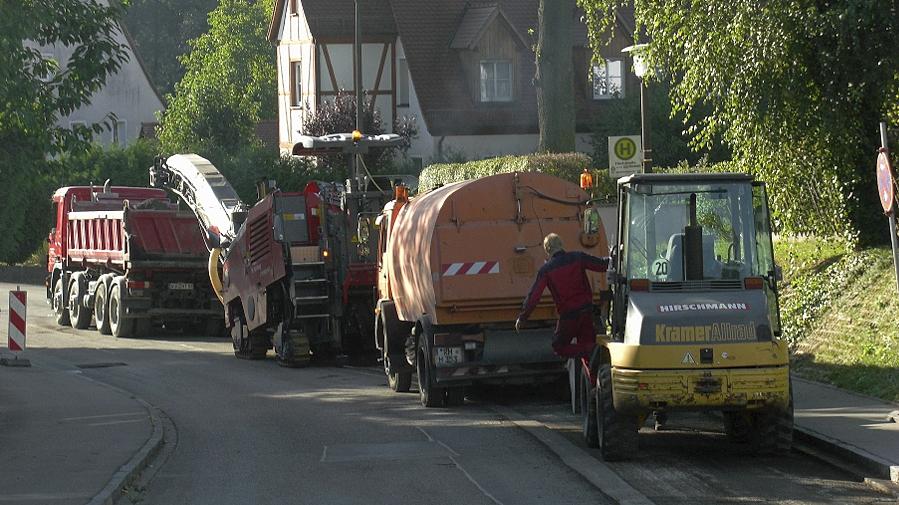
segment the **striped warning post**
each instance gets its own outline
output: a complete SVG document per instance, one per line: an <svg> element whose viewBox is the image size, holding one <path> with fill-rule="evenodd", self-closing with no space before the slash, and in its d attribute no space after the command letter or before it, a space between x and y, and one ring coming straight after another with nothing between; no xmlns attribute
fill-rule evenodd
<svg viewBox="0 0 899 505"><path fill-rule="evenodd" d="M25 291L9 291L9 311L8 346L9 350L15 352L21 352L25 350L26 344L26 312L27 296Z"/></svg>

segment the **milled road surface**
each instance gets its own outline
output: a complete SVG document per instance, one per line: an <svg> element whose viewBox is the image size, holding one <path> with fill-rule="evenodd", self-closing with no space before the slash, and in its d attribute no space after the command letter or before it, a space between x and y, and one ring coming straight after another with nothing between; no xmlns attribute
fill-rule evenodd
<svg viewBox="0 0 899 505"><path fill-rule="evenodd" d="M234 359L229 340L155 332L152 339L117 339L88 330L57 327L44 300L43 287L29 287L29 352L31 361L64 370L80 365L115 365L81 370L84 375L128 391L163 410L177 430L177 443L147 486L132 490L124 501L145 504L257 504L294 503L325 504L607 504L612 501L570 468L537 440L489 408L496 401L545 421L577 441L564 405L526 389L492 389L472 396L463 408L427 410L419 406L417 394L392 394L377 368L279 368L272 358L260 362ZM719 435L686 431L643 435L641 452L634 461L609 465L627 481L658 503L893 503L835 469L795 453L785 459L753 457L726 443ZM0 295L14 287L0 283Z"/></svg>

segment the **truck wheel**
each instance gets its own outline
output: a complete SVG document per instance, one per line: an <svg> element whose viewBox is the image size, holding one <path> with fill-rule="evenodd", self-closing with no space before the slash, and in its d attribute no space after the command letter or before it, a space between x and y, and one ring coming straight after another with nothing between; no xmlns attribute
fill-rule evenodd
<svg viewBox="0 0 899 505"><path fill-rule="evenodd" d="M96 286L95 294L94 313L98 332L104 335L109 335L112 333L110 325L108 307L108 298L109 294L108 277L101 277Z"/></svg>
<svg viewBox="0 0 899 505"><path fill-rule="evenodd" d="M431 376L431 369L428 354L425 348L425 344L420 343L416 363L420 401L423 406L429 408L439 407L443 406L444 400L444 393L443 389L436 386ZM420 340L424 340L425 335L423 335Z"/></svg>
<svg viewBox="0 0 899 505"><path fill-rule="evenodd" d="M125 309L122 298L122 283L114 279L109 295L108 309L111 334L117 338L129 337L133 331L133 321L125 318Z"/></svg>
<svg viewBox="0 0 899 505"><path fill-rule="evenodd" d="M597 373L597 386L595 390L595 399L597 418L597 435L598 445L602 458L607 461L614 461L623 459L637 452L637 433L638 427L635 419L623 416L615 411L613 401L611 375L611 367L607 362L599 366Z"/></svg>
<svg viewBox="0 0 899 505"><path fill-rule="evenodd" d="M56 279L54 286L53 297L52 301L53 309L56 315L56 323L61 326L66 326L70 324L70 317L68 307L63 302L64 295L63 278Z"/></svg>
<svg viewBox="0 0 899 505"><path fill-rule="evenodd" d="M445 406L450 407L460 406L464 405L465 391L466 393L465 387L452 387L450 388L446 388L445 395Z"/></svg>
<svg viewBox="0 0 899 505"><path fill-rule="evenodd" d="M390 372L390 365L391 361L386 346L383 355L383 362L385 374L387 378L388 386L392 391L404 393L407 392L411 389L412 375L412 371Z"/></svg>
<svg viewBox="0 0 899 505"><path fill-rule="evenodd" d="M150 336L152 329L152 320L148 318L142 318L138 319L134 319L133 322L132 336L139 338L142 338Z"/></svg>
<svg viewBox="0 0 899 505"><path fill-rule="evenodd" d="M69 305L70 323L73 328L78 329L85 329L89 327L91 319L91 309L83 304L83 300L86 289L86 283L82 274L77 273L72 276L69 289Z"/></svg>
<svg viewBox="0 0 899 505"><path fill-rule="evenodd" d="M581 389L582 431L585 442L588 447L595 448L599 446L597 422L596 393L594 385L590 383L590 377L582 372Z"/></svg>

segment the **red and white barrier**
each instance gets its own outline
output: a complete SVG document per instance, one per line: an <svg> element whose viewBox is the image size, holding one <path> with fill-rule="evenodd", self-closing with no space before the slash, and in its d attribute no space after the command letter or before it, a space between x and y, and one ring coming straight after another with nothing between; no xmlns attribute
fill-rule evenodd
<svg viewBox="0 0 899 505"><path fill-rule="evenodd" d="M8 347L10 351L17 352L21 352L25 350L26 346L26 318L27 296L26 291L9 291L9 316L8 339Z"/></svg>

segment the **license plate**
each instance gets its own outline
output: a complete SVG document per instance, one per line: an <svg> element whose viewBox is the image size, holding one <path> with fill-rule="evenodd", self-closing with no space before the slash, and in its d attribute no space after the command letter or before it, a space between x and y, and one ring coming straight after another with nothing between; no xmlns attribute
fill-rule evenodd
<svg viewBox="0 0 899 505"><path fill-rule="evenodd" d="M169 283L168 287L171 290L193 290L194 286L192 283L176 282L174 283Z"/></svg>
<svg viewBox="0 0 899 505"><path fill-rule="evenodd" d="M462 347L435 347L436 355L436 366L439 367L454 366L462 363L463 357Z"/></svg>

